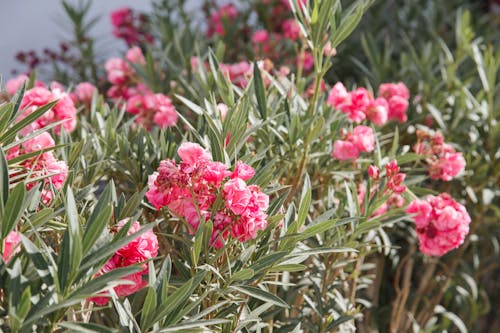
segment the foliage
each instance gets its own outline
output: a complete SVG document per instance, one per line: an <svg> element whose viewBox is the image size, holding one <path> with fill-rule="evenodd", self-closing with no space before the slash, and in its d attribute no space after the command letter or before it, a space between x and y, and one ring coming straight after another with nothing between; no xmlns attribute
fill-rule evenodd
<svg viewBox="0 0 500 333"><path fill-rule="evenodd" d="M130 48L123 58L111 58L104 65L97 62L88 17L89 1L76 6L61 2L74 28L75 62L62 71L54 62L53 78L74 89L64 107L78 109L75 130L63 129L64 120L52 122L67 94L63 85L47 86L36 79L36 73L7 82L0 98L0 328L6 332L209 332L374 332L492 331L498 327L496 281L498 276L500 203L498 159L500 134L498 38L489 27L499 24L491 12L472 17L479 5L463 0L445 2L361 1L245 1L223 7L206 0L204 7L205 24L189 15L185 1L154 1L152 14L140 16L140 30L130 9L121 9L111 15L117 34ZM448 193L471 219L469 234L461 246L442 256L426 256L420 241L436 239L435 229L425 229L419 222L424 196ZM241 203L250 210L246 190L260 195L260 208L266 207L265 227L262 231L233 210ZM219 212L231 212L229 224L249 228L240 234L220 225ZM433 219L451 225L457 217L441 206ZM228 184L238 177L242 197L228 195ZM58 96L39 107L33 96ZM150 189L155 188L166 204L151 201ZM198 174L204 160L210 161L206 177ZM385 121L371 115L385 111ZM97 88L78 83L90 80Z"/></svg>

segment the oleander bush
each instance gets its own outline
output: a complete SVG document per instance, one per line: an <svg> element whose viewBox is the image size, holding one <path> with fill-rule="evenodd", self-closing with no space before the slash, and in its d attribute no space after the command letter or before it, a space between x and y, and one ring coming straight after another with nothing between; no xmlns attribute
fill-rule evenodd
<svg viewBox="0 0 500 333"><path fill-rule="evenodd" d="M17 54L24 73L4 82L0 96L0 329L5 332L494 332L500 329L498 287L500 248L500 167L500 109L498 4L462 0L409 2L401 0L250 0L234 2L203 1L202 10L193 12L184 0L154 0L151 14L120 7L109 15L115 37L123 41L123 56L101 60L92 28L96 20L88 15L92 2L61 2L74 31L54 52Z"/></svg>

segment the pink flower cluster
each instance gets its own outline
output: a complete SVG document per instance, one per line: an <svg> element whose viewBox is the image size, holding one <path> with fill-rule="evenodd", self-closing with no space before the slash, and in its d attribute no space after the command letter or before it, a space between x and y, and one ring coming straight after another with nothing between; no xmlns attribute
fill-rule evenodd
<svg viewBox="0 0 500 333"><path fill-rule="evenodd" d="M129 46L138 44L140 42L153 43L153 36L147 32L147 26L148 22L147 15L135 14L131 8L122 7L110 13L111 22L113 26L113 35L118 38L123 39Z"/></svg>
<svg viewBox="0 0 500 333"><path fill-rule="evenodd" d="M26 117L40 107L57 100L57 103L48 111L25 128L21 130L22 135L26 135L34 131L56 122L63 121L62 125L55 127L54 132L59 135L62 128L68 132L72 132L76 127L76 109L70 96L65 92L63 87L59 83L55 82L51 84L51 89L39 85L27 91L22 99L20 107L23 111L19 120Z"/></svg>
<svg viewBox="0 0 500 333"><path fill-rule="evenodd" d="M211 37L215 35L221 36L225 36L227 32L226 29L232 26L238 14L236 7L230 3L219 8L214 12L210 16L207 23L208 28L207 31L207 36Z"/></svg>
<svg viewBox="0 0 500 333"><path fill-rule="evenodd" d="M418 141L413 148L416 153L425 156L427 162L429 166L429 174L432 179L440 179L444 181L450 181L459 174L464 171L466 164L465 160L461 152L457 152L451 145L444 143L444 139L441 133L437 132L433 134L418 129L417 134Z"/></svg>
<svg viewBox="0 0 500 333"><path fill-rule="evenodd" d="M373 131L369 126L360 125L355 127L353 131L344 134L344 140L335 140L332 155L333 157L341 161L355 159L359 157L360 152L370 152L374 150L375 144L375 139Z"/></svg>
<svg viewBox="0 0 500 333"><path fill-rule="evenodd" d="M211 219L213 223L213 231L210 244L218 248L223 247L223 241L231 236L241 241L255 238L258 231L267 228L266 212L269 204L269 198L255 185L247 185L246 181L253 177L255 170L248 165L238 161L233 171L229 171L225 164L211 161L210 154L197 144L188 142L181 145L177 151L182 161L178 164L173 160L168 159L161 161L157 171L150 176L148 181L149 189L146 196L155 208L167 207L175 215L184 219L191 227L193 232L198 228L200 224ZM223 199L223 204L218 204L220 199Z"/></svg>
<svg viewBox="0 0 500 333"><path fill-rule="evenodd" d="M20 247L17 245L19 244L21 240L19 234L15 231L11 231L4 240L2 257L5 262L8 262L13 255L20 251Z"/></svg>
<svg viewBox="0 0 500 333"><path fill-rule="evenodd" d="M377 98L374 98L371 92L361 86L353 91L348 91L341 82L337 82L331 89L327 100L327 104L347 114L349 119L354 122L360 122L367 119L379 126L385 124L387 121L395 119L400 122L405 122L407 119L406 111L409 103L409 91L402 81L396 84L392 83L387 83L380 85Z"/></svg>
<svg viewBox="0 0 500 333"><path fill-rule="evenodd" d="M110 58L105 65L108 81L114 85L108 91L108 96L112 98L125 100L127 105L126 111L137 116L135 122L140 125L149 130L155 125L163 128L175 126L178 117L177 112L170 98L160 93L154 93L147 87L139 82L136 72L126 60L119 58ZM141 50L137 47L130 48L125 56L128 61L140 65L145 65L145 60Z"/></svg>
<svg viewBox="0 0 500 333"><path fill-rule="evenodd" d="M425 200L418 199L410 203L406 210L407 214L416 214L413 218L416 225L416 230L419 241L419 247L421 252L429 256L441 256L462 244L469 231L469 226L471 219L464 206L458 203L447 193L443 193L438 196L428 195Z"/></svg>
<svg viewBox="0 0 500 333"><path fill-rule="evenodd" d="M44 176L41 196L44 204L50 203L54 195L51 189L59 190L61 189L67 177L68 169L66 162L55 158L52 151L46 151L37 156L22 161L19 166L21 170L13 174L12 177L18 177L22 175L29 177L26 185L28 190L34 187L38 183L35 181L30 182L29 178L34 178ZM55 143L49 133L45 132L12 148L7 152L6 159L10 160L22 155L36 152L53 147Z"/></svg>
<svg viewBox="0 0 500 333"><path fill-rule="evenodd" d="M131 265L138 264L143 270L126 276L121 279L126 283L114 287L114 291L119 297L133 294L147 285L147 281L142 277L148 273L146 261L156 257L158 253L158 241L157 237L152 230L149 230L134 239L129 243L118 250L106 263L96 275L96 277L107 273L117 268L126 267ZM102 296L91 298L89 300L101 306L107 304L109 295L106 293L102 293ZM126 235L131 235L137 232L140 228L140 224L137 221L132 224ZM126 218L118 223L117 232L129 221Z"/></svg>

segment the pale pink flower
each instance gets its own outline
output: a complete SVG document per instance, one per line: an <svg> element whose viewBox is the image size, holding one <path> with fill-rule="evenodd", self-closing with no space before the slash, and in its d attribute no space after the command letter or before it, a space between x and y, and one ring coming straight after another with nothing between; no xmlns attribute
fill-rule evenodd
<svg viewBox="0 0 500 333"><path fill-rule="evenodd" d="M332 42L328 42L325 44L324 51L324 56L329 56L333 57L336 56L337 52L336 48L332 48L331 43Z"/></svg>
<svg viewBox="0 0 500 333"><path fill-rule="evenodd" d="M204 149L197 143L185 142L178 148L178 154L184 163L196 165L194 164L204 164L210 161L210 153Z"/></svg>
<svg viewBox="0 0 500 333"><path fill-rule="evenodd" d="M334 144L332 156L337 159L342 161L347 160L349 160L358 158L360 151L359 153L359 148L353 143L349 141L338 140L334 142Z"/></svg>
<svg viewBox="0 0 500 333"><path fill-rule="evenodd" d="M86 105L90 105L94 94L96 91L97 93L97 89L92 83L88 82L83 82L78 84L75 88L73 101L82 104Z"/></svg>
<svg viewBox="0 0 500 333"><path fill-rule="evenodd" d="M138 46L134 46L128 50L125 56L126 59L131 62L136 64L145 65L145 59L143 54L141 50Z"/></svg>
<svg viewBox="0 0 500 333"><path fill-rule="evenodd" d="M124 60L120 58L111 58L106 61L105 65L105 69L107 74L108 81L112 84L117 85L121 85L127 83L135 73L135 72L128 63Z"/></svg>
<svg viewBox="0 0 500 333"><path fill-rule="evenodd" d="M20 243L21 239L19 235L16 231L11 231L4 240L3 253L1 254L4 261L8 262L13 255L20 251L20 247L18 246Z"/></svg>
<svg viewBox="0 0 500 333"><path fill-rule="evenodd" d="M228 106L226 104L222 103L218 103L217 106L217 110L220 114L222 120L224 120L227 114L228 110Z"/></svg>
<svg viewBox="0 0 500 333"><path fill-rule="evenodd" d="M56 134L59 134L62 126L67 132L72 132L76 127L76 109L72 100L67 93L58 89L51 91L43 87L36 87L27 91L22 99L20 108L24 110L20 118L22 119L30 114L40 107L55 100L59 101L49 110L31 124L23 129L21 132L24 136L36 130L42 128L52 123L60 121L64 121L61 126L57 126L54 130Z"/></svg>
<svg viewBox="0 0 500 333"><path fill-rule="evenodd" d="M368 119L376 125L380 126L386 123L388 119L389 105L386 99L380 97L371 101L366 110L366 115Z"/></svg>
<svg viewBox="0 0 500 333"><path fill-rule="evenodd" d="M38 151L55 146L55 142L51 136L48 132L44 132L31 139L24 142L23 142L22 146L23 146L24 153L30 153Z"/></svg>
<svg viewBox="0 0 500 333"><path fill-rule="evenodd" d="M429 195L425 200L418 199L412 202L406 209L406 213L411 214L416 214L414 217L419 244L420 251L426 255L431 256L441 256L461 245L464 241L465 237L469 231L469 226L471 219L464 206L454 201L448 193L443 193L438 196Z"/></svg>
<svg viewBox="0 0 500 333"><path fill-rule="evenodd" d="M350 95L349 94L342 82L337 82L332 88L329 93L328 100L327 98L327 103L328 105L338 109L343 109L345 105L347 105L351 103Z"/></svg>
<svg viewBox="0 0 500 333"><path fill-rule="evenodd" d="M444 181L450 181L459 174L464 171L466 164L465 160L461 152L447 152L440 156L438 160L430 165L429 171L431 178L436 179L441 179Z"/></svg>
<svg viewBox="0 0 500 333"><path fill-rule="evenodd" d="M360 152L370 152L374 150L375 144L375 139L373 131L370 127L361 125L355 127L352 133L349 137L349 141L356 145Z"/></svg>
<svg viewBox="0 0 500 333"><path fill-rule="evenodd" d="M13 95L20 89L24 82L28 82L30 78L26 75L22 74L17 77L12 79L11 79L6 83L5 88L8 94L12 96ZM34 85L34 87L45 87L44 83L38 80L35 80Z"/></svg>

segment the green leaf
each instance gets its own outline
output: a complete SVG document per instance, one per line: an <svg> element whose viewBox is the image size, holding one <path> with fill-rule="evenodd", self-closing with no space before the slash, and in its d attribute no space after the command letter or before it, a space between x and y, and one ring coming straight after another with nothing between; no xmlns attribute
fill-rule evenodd
<svg viewBox="0 0 500 333"><path fill-rule="evenodd" d="M107 273L91 279L85 284L69 295L68 299L84 299L92 296L96 296L96 293L107 287L108 283L112 282L115 283L120 279L126 276L143 270L143 267L138 265L133 265L129 266L116 268Z"/></svg>
<svg viewBox="0 0 500 333"><path fill-rule="evenodd" d="M75 322L63 322L58 324L59 327L68 329L70 332L89 333L114 333L119 331L117 329L113 329L93 323Z"/></svg>
<svg viewBox="0 0 500 333"><path fill-rule="evenodd" d="M297 222L297 230L301 230L300 229L304 223L308 214L311 204L311 185L310 180L308 174L305 175L305 176L301 199L299 207Z"/></svg>
<svg viewBox="0 0 500 333"><path fill-rule="evenodd" d="M0 216L3 216L3 210L8 199L9 193L9 173L8 164L3 151L3 148L0 147L0 203Z"/></svg>
<svg viewBox="0 0 500 333"><path fill-rule="evenodd" d="M289 308L290 307L287 303L277 296L259 288L248 286L231 286L230 288L237 291L252 297L277 306L285 308Z"/></svg>
<svg viewBox="0 0 500 333"><path fill-rule="evenodd" d="M164 298L163 301L151 315L150 320L145 321L141 328L144 331L146 331L157 322L169 315L175 309L183 304L188 300L195 288L197 288L200 283L203 279L206 274L206 271L201 271L189 280L169 296Z"/></svg>
<svg viewBox="0 0 500 333"><path fill-rule="evenodd" d="M4 209L4 213L1 220L2 226L2 239L7 238L8 233L13 230L16 224L19 220L23 214L28 204L27 200L25 200L26 193L25 184L23 183L18 183L9 196Z"/></svg>
<svg viewBox="0 0 500 333"><path fill-rule="evenodd" d="M303 271L307 269L307 266L300 264L282 264L284 265L280 265L272 267L269 271L270 272L283 272L285 271L290 272L294 272Z"/></svg>
<svg viewBox="0 0 500 333"><path fill-rule="evenodd" d="M145 299L142 307L142 311L141 315L146 323L153 313L153 312L157 307L158 306L157 301L157 295L155 289L152 287L148 287L147 290L146 298Z"/></svg>
<svg viewBox="0 0 500 333"><path fill-rule="evenodd" d="M106 227L111 219L113 212L111 205L107 205L109 206L103 208L98 216L95 217L87 223L87 226L83 236L82 247L83 245L82 251L83 255L87 255L88 251L94 246L98 238L102 235L103 231Z"/></svg>
<svg viewBox="0 0 500 333"><path fill-rule="evenodd" d="M259 67L258 68L257 62L254 61L253 66L254 75L253 80L255 93L257 101L258 107L259 112L262 119L265 120L267 119L267 107L264 87Z"/></svg>
<svg viewBox="0 0 500 333"><path fill-rule="evenodd" d="M246 268L248 269L243 269L239 271L234 273L231 277L231 282L238 281L240 281L250 279L254 276L255 273L253 269Z"/></svg>
<svg viewBox="0 0 500 333"><path fill-rule="evenodd" d="M58 101L54 101L39 108L18 122L14 125L6 132L0 136L0 143L2 144L9 143L16 136L19 131L33 122L40 117L45 113L51 109Z"/></svg>
<svg viewBox="0 0 500 333"><path fill-rule="evenodd" d="M168 328L161 329L157 332L182 332L187 329L196 328L196 332L200 332L199 330L208 326L216 325L220 324L229 323L231 322L231 320L225 319L210 319L208 320L203 320L184 323L176 325L169 326ZM207 332L204 329L203 332Z"/></svg>

